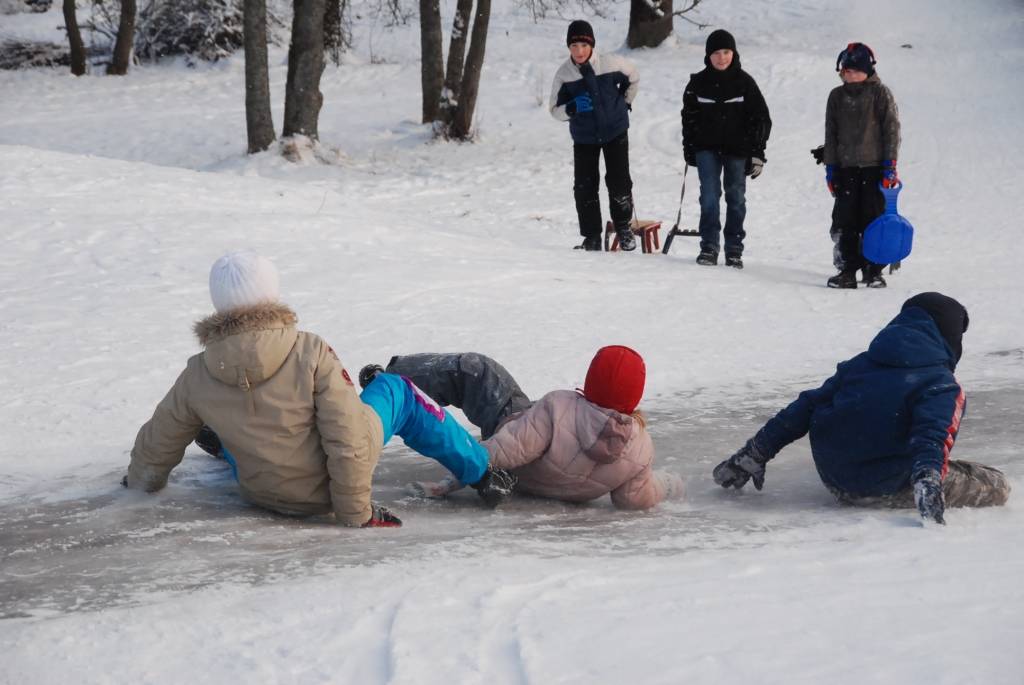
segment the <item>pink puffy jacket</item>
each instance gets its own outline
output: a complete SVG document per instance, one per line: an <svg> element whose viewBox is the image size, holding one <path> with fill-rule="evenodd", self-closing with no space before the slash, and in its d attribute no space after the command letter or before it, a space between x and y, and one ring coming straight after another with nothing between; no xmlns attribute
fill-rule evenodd
<svg viewBox="0 0 1024 685"><path fill-rule="evenodd" d="M589 501L610 493L615 506L624 509L647 509L661 502L669 491L683 486L677 477L652 472L654 449L650 435L635 418L591 403L578 393L570 390L557 390L547 394L528 409L507 421L483 445L487 448L493 466L514 471L519 479L518 490L531 494L572 502Z"/></svg>

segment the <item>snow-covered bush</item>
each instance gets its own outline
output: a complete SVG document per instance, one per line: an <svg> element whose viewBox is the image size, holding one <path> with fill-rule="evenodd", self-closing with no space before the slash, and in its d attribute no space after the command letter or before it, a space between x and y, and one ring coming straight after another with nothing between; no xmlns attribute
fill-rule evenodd
<svg viewBox="0 0 1024 685"><path fill-rule="evenodd" d="M226 57L243 47L243 15L242 0L139 0L134 45L136 57L141 60L156 60L164 57L182 55L194 60L213 61ZM85 27L106 38L112 43L116 35L121 8L119 0L93 0L93 21ZM268 31L272 34L281 23L268 8Z"/></svg>
<svg viewBox="0 0 1024 685"><path fill-rule="evenodd" d="M37 67L43 67L66 66L70 64L69 48L66 44L60 45L48 42L40 42L17 40L0 40L0 70L10 70Z"/></svg>
<svg viewBox="0 0 1024 685"><path fill-rule="evenodd" d="M52 0L0 0L0 14L13 14L23 12L45 12L52 6Z"/></svg>

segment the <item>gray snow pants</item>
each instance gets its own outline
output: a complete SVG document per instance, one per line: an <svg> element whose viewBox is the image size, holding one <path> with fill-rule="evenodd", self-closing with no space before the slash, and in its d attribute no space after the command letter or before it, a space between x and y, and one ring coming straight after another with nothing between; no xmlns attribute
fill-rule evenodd
<svg viewBox="0 0 1024 685"><path fill-rule="evenodd" d="M480 428L482 440L491 437L503 419L526 409L532 404L508 371L496 361L482 354L468 352L447 354L424 353L391 357L385 372L406 376L426 394L442 406L450 405L461 409L469 421Z"/></svg>
<svg viewBox="0 0 1024 685"><path fill-rule="evenodd" d="M997 469L968 461L950 460L947 474L942 484L946 507L976 507L999 506L1005 504L1008 499L1011 488L1005 475ZM892 495L873 497L854 497L835 488L829 488L841 503L859 506L899 508L915 508L913 486L908 487Z"/></svg>

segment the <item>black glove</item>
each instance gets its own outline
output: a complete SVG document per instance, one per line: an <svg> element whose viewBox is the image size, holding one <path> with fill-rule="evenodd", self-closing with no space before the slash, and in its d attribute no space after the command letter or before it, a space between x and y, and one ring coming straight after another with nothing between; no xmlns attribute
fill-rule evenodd
<svg viewBox="0 0 1024 685"><path fill-rule="evenodd" d="M684 144L684 160L686 164L692 167L696 167L696 154L695 150L691 147Z"/></svg>
<svg viewBox="0 0 1024 685"><path fill-rule="evenodd" d="M371 506L371 516L369 520L361 526L364 528L369 527L401 527L402 523L401 519L394 514L384 506L373 503Z"/></svg>
<svg viewBox="0 0 1024 685"><path fill-rule="evenodd" d="M815 148L810 151L817 164L824 164L824 145Z"/></svg>
<svg viewBox="0 0 1024 685"><path fill-rule="evenodd" d="M933 470L928 470L920 473L914 478L913 486L915 503L922 518L932 520L939 524L946 524L943 517L945 505L940 472Z"/></svg>
<svg viewBox="0 0 1024 685"><path fill-rule="evenodd" d="M128 486L128 478L127 473L122 479L120 482L121 486L127 488Z"/></svg>
<svg viewBox="0 0 1024 685"><path fill-rule="evenodd" d="M720 463L713 471L713 477L715 482L725 488L732 487L738 489L743 487L749 479L753 478L755 488L759 490L763 489L765 474L765 464L771 457L766 455L752 438L743 447L728 459Z"/></svg>

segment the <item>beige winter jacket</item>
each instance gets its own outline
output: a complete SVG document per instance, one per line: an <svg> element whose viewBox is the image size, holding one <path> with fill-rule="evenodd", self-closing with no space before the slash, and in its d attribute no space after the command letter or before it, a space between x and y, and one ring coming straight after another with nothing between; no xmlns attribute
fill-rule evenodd
<svg viewBox="0 0 1024 685"><path fill-rule="evenodd" d="M863 82L845 84L832 90L827 101L826 114L824 160L826 164L842 167L857 167L880 166L886 160L898 160L900 142L900 125L897 107L892 93L880 80L876 73Z"/></svg>
<svg viewBox="0 0 1024 685"><path fill-rule="evenodd" d="M195 333L206 350L190 358L186 367L136 438L128 473L128 487L152 491L165 487L168 476L204 423L213 429L237 463L238 482L244 497L252 503L292 516L333 512L339 523L358 526L370 519L371 478L382 448L382 426L375 412L361 401L352 381L331 348L318 336L296 330L297 316L285 305L273 304L246 308L208 317L195 325Z"/></svg>
<svg viewBox="0 0 1024 685"><path fill-rule="evenodd" d="M667 481L652 472L654 449L650 436L636 418L594 405L575 391L557 390L547 394L536 403L501 426L492 437L483 443L489 452L492 466L513 470L520 480L517 489L527 493L573 502L589 501L610 493L615 506L624 509L648 509L666 498Z"/></svg>

